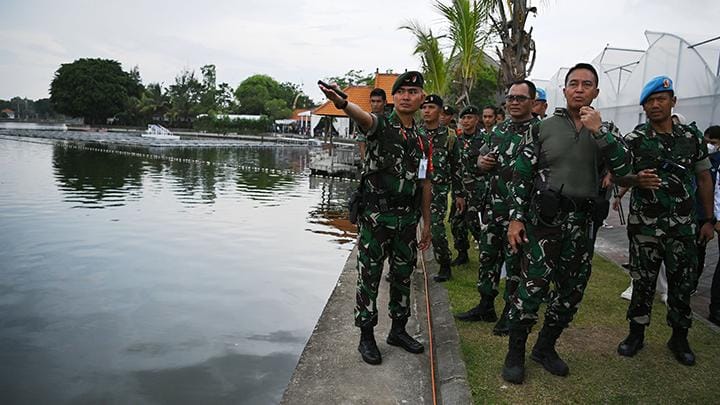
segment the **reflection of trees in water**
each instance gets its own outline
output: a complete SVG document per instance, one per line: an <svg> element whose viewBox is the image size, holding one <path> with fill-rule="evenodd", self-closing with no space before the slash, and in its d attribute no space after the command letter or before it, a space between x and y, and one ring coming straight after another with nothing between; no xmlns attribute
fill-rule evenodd
<svg viewBox="0 0 720 405"><path fill-rule="evenodd" d="M58 179L70 189L83 192L83 198L99 202L110 190L116 198L119 192L129 185L139 188L142 184L142 175L146 172L152 177L160 178L165 176L173 182L172 192L186 202L212 203L216 200L218 191L225 184L234 184L236 189L251 199L272 200L278 195L272 192L291 190L297 180L295 174L303 171L307 163L307 149L294 147L260 148L130 148L107 149L104 145L87 144L78 149L55 146L54 159ZM81 149L84 147L106 149L107 153ZM126 155L128 151L138 155Z"/></svg>
<svg viewBox="0 0 720 405"><path fill-rule="evenodd" d="M55 177L64 187L66 191L71 190L67 197L71 199L80 197L86 199L85 203L92 203L105 200L116 201L124 199L131 189L140 188L142 184L141 178L143 169L142 158L67 148L57 145L53 149L53 166L55 170Z"/></svg>
<svg viewBox="0 0 720 405"><path fill-rule="evenodd" d="M309 230L312 232L332 235L337 237L337 242L342 244L354 241L357 234L357 227L348 221L347 200L349 195L357 186L357 182L344 181L339 179L314 176L309 176L310 189L321 189L321 199L318 205L309 212L309 223L326 225L338 230L339 232L324 231L316 230Z"/></svg>

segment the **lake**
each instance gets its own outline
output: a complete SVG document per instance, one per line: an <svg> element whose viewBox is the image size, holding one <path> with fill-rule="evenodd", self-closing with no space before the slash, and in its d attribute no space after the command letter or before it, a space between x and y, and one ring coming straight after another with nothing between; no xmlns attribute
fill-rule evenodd
<svg viewBox="0 0 720 405"><path fill-rule="evenodd" d="M16 137L24 130L0 128L0 397L3 403L213 403L258 404L277 403L356 239L355 228L346 220L344 202L353 182L310 176L306 169L308 152L305 147L191 148L122 149L93 144L69 143Z"/></svg>

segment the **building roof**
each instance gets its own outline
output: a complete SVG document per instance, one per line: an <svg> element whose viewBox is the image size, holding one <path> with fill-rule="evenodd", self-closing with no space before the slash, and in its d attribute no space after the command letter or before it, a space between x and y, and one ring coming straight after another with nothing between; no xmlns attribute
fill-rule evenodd
<svg viewBox="0 0 720 405"><path fill-rule="evenodd" d="M15 112L11 109L7 108L3 109L0 112L7 113L13 113Z"/></svg>
<svg viewBox="0 0 720 405"><path fill-rule="evenodd" d="M392 104L391 90L394 83L399 74L387 73L380 73L376 72L374 86L350 86L342 90L348 95L348 101L357 104L362 109L367 112L371 112L370 101L370 93L375 88L382 88L386 92L388 104ZM336 109L331 101L328 101L313 111L314 115L323 115L341 117L347 117L344 111Z"/></svg>
<svg viewBox="0 0 720 405"><path fill-rule="evenodd" d="M299 120L302 113L303 113L311 110L307 109L298 108L292 111L291 119L295 120Z"/></svg>

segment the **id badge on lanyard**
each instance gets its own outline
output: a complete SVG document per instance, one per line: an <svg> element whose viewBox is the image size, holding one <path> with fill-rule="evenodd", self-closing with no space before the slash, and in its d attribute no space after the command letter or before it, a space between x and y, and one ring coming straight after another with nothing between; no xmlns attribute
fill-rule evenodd
<svg viewBox="0 0 720 405"><path fill-rule="evenodd" d="M418 169L418 178L421 179L426 179L427 177L428 160L425 154L420 161Z"/></svg>

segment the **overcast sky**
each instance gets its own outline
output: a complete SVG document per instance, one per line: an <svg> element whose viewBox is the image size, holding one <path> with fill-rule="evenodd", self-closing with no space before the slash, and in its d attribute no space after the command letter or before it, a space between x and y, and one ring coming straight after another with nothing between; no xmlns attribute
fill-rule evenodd
<svg viewBox="0 0 720 405"><path fill-rule="evenodd" d="M315 84L318 78L341 75L351 69L361 69L365 71L419 69L419 59L412 55L414 41L410 33L396 29L411 18L441 31L441 21L430 0L367 0L363 1L325 0L272 0L250 1L208 0L196 2L135 0L3 0L0 6L0 99L21 96L35 99L49 96L49 85L59 65L85 57L116 59L126 71L138 65L144 83L161 82L168 86L182 69L199 71L204 64L216 64L219 82L227 82L233 87L252 74L265 73L280 81L302 84L306 93L317 102L323 99ZM535 78L550 78L559 67L593 59L608 44L614 47L646 49L645 30L691 34L693 39L719 36L720 1L707 0L675 1L606 0L598 1L549 0L540 2L538 17L530 19L538 52L536 64L531 76Z"/></svg>

